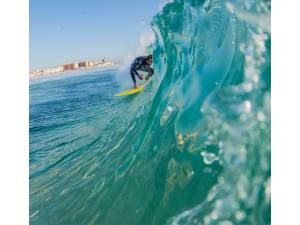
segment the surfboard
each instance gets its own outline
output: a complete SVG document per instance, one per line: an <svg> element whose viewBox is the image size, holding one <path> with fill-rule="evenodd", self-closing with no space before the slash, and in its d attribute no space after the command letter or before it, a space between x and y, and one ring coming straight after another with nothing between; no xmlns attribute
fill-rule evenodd
<svg viewBox="0 0 300 225"><path fill-rule="evenodd" d="M144 82L144 84L143 84L137 88L135 88L119 93L114 96L116 96L120 97L121 96L126 96L139 93L140 92L144 90L144 89L151 79L148 79L150 80Z"/></svg>

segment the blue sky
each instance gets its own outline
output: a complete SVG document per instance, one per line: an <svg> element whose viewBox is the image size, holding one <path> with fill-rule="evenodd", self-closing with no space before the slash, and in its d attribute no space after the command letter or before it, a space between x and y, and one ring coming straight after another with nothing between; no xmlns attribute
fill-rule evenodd
<svg viewBox="0 0 300 225"><path fill-rule="evenodd" d="M106 58L113 60L118 60L130 53L135 51L138 47L141 34L149 32L150 28L150 23L153 17L158 11L159 6L162 0L30 0L30 69L45 68L75 61Z"/></svg>

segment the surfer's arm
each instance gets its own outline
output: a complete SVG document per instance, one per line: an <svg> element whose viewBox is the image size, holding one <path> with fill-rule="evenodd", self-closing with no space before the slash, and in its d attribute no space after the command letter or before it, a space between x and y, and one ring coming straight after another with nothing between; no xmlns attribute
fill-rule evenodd
<svg viewBox="0 0 300 225"><path fill-rule="evenodd" d="M137 76L141 79L142 79L142 77L137 71L137 69L141 69L140 68L143 64L145 61L145 57L138 57L138 59L137 57L131 65L130 71L131 75L133 74Z"/></svg>

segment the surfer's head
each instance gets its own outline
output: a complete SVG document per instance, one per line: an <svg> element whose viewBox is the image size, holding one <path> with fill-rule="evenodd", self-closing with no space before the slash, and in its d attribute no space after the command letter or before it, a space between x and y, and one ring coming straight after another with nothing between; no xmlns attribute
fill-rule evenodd
<svg viewBox="0 0 300 225"><path fill-rule="evenodd" d="M148 55L146 60L148 65L151 65L152 63L152 54L151 54L149 55Z"/></svg>

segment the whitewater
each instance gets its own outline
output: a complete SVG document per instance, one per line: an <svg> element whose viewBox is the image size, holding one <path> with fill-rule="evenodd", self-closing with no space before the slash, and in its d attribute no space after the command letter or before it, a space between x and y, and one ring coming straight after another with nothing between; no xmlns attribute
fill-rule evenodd
<svg viewBox="0 0 300 225"><path fill-rule="evenodd" d="M147 53L153 52L153 67L155 71L153 78L142 93L127 97L115 97L114 95L127 87L119 80L130 79L130 75L122 72L120 68L92 70L52 77L34 79L30 81L30 178L30 224L72 225L113 224L133 225L138 224L197 224L204 225L271 224L271 148L270 143L271 129L271 71L270 67L271 39L270 18L271 2L255 0L236 1L208 0L175 0L166 2L153 19L151 25L155 36L154 43L147 47Z"/></svg>

